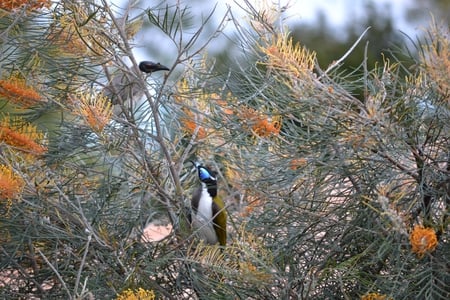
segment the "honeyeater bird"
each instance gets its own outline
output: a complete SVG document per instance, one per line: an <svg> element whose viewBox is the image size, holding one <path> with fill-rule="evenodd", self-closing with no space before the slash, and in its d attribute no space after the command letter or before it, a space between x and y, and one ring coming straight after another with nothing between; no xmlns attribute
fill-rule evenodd
<svg viewBox="0 0 450 300"><path fill-rule="evenodd" d="M142 99L144 95L144 89L138 79L135 68L123 68L125 69L110 70L112 71L106 70L107 74L108 82L103 89L103 95L109 99L113 105L113 112L115 116L123 116L124 110L129 111L134 111L134 108L142 106L139 103ZM150 75L154 72L159 71L170 70L169 68L159 63L155 63L150 61L143 61L139 63L139 70Z"/></svg>
<svg viewBox="0 0 450 300"><path fill-rule="evenodd" d="M118 70L109 75L109 81L107 85L103 88L103 94L110 99L113 105L120 104L125 104L126 101L138 101L144 94L143 90L139 83L136 80L136 73L135 75L133 69L127 69L123 70ZM150 74L154 72L159 71L170 70L169 68L159 63L155 63L150 61L143 61L139 63L139 70L146 73Z"/></svg>
<svg viewBox="0 0 450 300"><path fill-rule="evenodd" d="M227 216L224 203L218 194L218 191L216 173L198 163L192 162L197 169L200 185L196 191L195 191L191 200L192 212L190 218L191 225L195 231L195 235L209 244L218 244L222 246L226 246L227 234L226 228Z"/></svg>
<svg viewBox="0 0 450 300"><path fill-rule="evenodd" d="M166 71L170 70L169 68L159 63L155 63L151 61L143 61L139 63L139 67L140 71L147 73L151 73L157 71L168 70Z"/></svg>

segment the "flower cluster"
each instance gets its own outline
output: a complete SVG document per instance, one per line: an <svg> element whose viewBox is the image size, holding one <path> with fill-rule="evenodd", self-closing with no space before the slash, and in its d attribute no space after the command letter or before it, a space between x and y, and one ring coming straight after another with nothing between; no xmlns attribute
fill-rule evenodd
<svg viewBox="0 0 450 300"><path fill-rule="evenodd" d="M450 38L450 32L445 25L440 28L435 24L431 29L430 34L432 38L432 43L424 48L422 60L427 73L431 78L439 92L444 95L443 99L448 99L450 92Z"/></svg>
<svg viewBox="0 0 450 300"><path fill-rule="evenodd" d="M187 80L181 80L178 84L178 93L174 96L175 102L183 106L181 109L185 114L179 119L185 131L192 135L196 133L198 139L203 139L214 131L211 127L209 129L205 124L208 116L215 116L224 121L232 116L236 116L243 126L243 129L250 132L256 136L263 137L267 137L279 134L281 129L281 117L273 115L271 116L265 113L250 107L240 107L237 109L232 104L238 101L229 93L223 97L216 93L208 93L203 91L196 93L190 88Z"/></svg>
<svg viewBox="0 0 450 300"><path fill-rule="evenodd" d="M87 6L81 2L74 2L66 6L66 13L59 17L55 22L55 26L50 28L48 37L49 42L55 44L61 52L58 52L58 55L79 57L81 55L88 56L93 55L101 59L108 57L110 53L109 49L112 45L112 40L107 36L111 33L112 27L109 27L109 32L106 28L106 19L93 17L88 11Z"/></svg>
<svg viewBox="0 0 450 300"><path fill-rule="evenodd" d="M76 112L81 116L94 132L98 133L102 131L107 124L111 121L113 110L111 102L107 97L103 95L81 94L78 98L72 97L71 99L73 103L76 108Z"/></svg>
<svg viewBox="0 0 450 300"><path fill-rule="evenodd" d="M416 225L410 234L410 243L412 247L412 252L416 253L419 258L423 257L425 253L434 251L438 243L436 232L431 228L426 228L420 225Z"/></svg>
<svg viewBox="0 0 450 300"><path fill-rule="evenodd" d="M142 288L138 288L140 289L134 291L130 289L128 289L124 291L117 296L116 300L152 300L156 299L156 297L154 291L150 290L146 290Z"/></svg>
<svg viewBox="0 0 450 300"><path fill-rule="evenodd" d="M196 136L199 140L204 139L207 135L206 129L200 125L200 121L201 117L197 114L194 114L191 110L185 109L184 110L184 116L180 117L180 121L183 126L184 130L189 134L192 135L196 134Z"/></svg>
<svg viewBox="0 0 450 300"><path fill-rule="evenodd" d="M44 138L44 135L38 131L36 127L26 122L20 118L10 119L5 117L0 123L0 142L3 142L17 150L19 150L28 154L39 155L44 154L47 150L47 148L41 144Z"/></svg>
<svg viewBox="0 0 450 300"><path fill-rule="evenodd" d="M271 68L279 71L286 75L295 77L296 78L308 78L312 73L315 64L316 54L303 47L298 43L294 44L292 39L286 34L280 34L274 38L271 44L267 46L261 46L260 49L266 55L268 60L264 64Z"/></svg>
<svg viewBox="0 0 450 300"><path fill-rule="evenodd" d="M245 128L249 129L255 134L260 137L267 137L273 135L278 135L280 131L281 127L281 118L277 116L270 117L263 114L259 112L252 108L243 108L238 114L239 119L241 119L244 124Z"/></svg>
<svg viewBox="0 0 450 300"><path fill-rule="evenodd" d="M0 198L5 199L12 199L17 197L21 192L24 186L24 180L13 171L12 168L4 165L0 165Z"/></svg>
<svg viewBox="0 0 450 300"><path fill-rule="evenodd" d="M359 299L364 300L386 300L391 299L393 298L388 298L386 297L388 296L377 293L369 293L364 295Z"/></svg>
<svg viewBox="0 0 450 300"><path fill-rule="evenodd" d="M27 108L34 105L38 104L42 102L42 98L38 92L32 87L27 85L25 81L18 77L12 77L6 80L0 80L0 97L3 97L12 102L18 105L23 108Z"/></svg>
<svg viewBox="0 0 450 300"><path fill-rule="evenodd" d="M184 79L179 81L177 88L179 92L174 95L174 100L183 107L181 109L183 114L179 119L184 131L190 135L196 134L196 138L200 140L206 138L208 131L203 121L205 115L210 112L207 104L211 99L212 95L205 92L197 92L190 87L187 80Z"/></svg>

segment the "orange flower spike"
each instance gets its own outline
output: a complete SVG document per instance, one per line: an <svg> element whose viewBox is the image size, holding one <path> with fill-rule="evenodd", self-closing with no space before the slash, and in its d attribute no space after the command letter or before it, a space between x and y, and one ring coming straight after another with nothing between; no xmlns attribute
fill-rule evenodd
<svg viewBox="0 0 450 300"><path fill-rule="evenodd" d="M275 135L279 134L281 128L281 124L278 122L270 119L266 117L266 118L262 117L258 117L258 118L252 128L257 135L261 137L266 137L271 135Z"/></svg>
<svg viewBox="0 0 450 300"><path fill-rule="evenodd" d="M102 95L81 95L79 101L79 105L78 109L79 113L94 132L101 132L104 128L110 121L112 117L113 110L112 105L109 99Z"/></svg>
<svg viewBox="0 0 450 300"><path fill-rule="evenodd" d="M230 108L228 106L226 101L224 100L217 100L217 103L221 109L223 113L223 114L228 115L233 115L234 113L234 111Z"/></svg>
<svg viewBox="0 0 450 300"><path fill-rule="evenodd" d="M4 165L0 165L0 198L7 199L11 199L15 197L22 192L25 183L23 179L19 176L14 173L11 167L8 167Z"/></svg>
<svg viewBox="0 0 450 300"><path fill-rule="evenodd" d="M252 108L242 108L242 110L238 113L238 117L242 120L244 120L246 124L248 124L250 128L247 127L247 129L251 129L255 134L261 137L266 137L272 135L278 135L281 129L280 117L268 117L261 114Z"/></svg>
<svg viewBox="0 0 450 300"><path fill-rule="evenodd" d="M270 67L281 71L286 74L299 78L313 70L316 56L315 52L310 51L298 43L294 44L293 39L286 34L280 34L267 46L260 46L261 51L268 56L268 61L263 63Z"/></svg>
<svg viewBox="0 0 450 300"><path fill-rule="evenodd" d="M34 105L38 104L43 101L40 95L33 87L27 86L24 80L16 77L12 77L7 80L0 80L0 97L3 97L12 102L24 108L27 108Z"/></svg>
<svg viewBox="0 0 450 300"><path fill-rule="evenodd" d="M206 138L207 134L205 128L199 126L195 120L195 114L190 111L186 110L184 111L186 115L180 118L180 121L184 127L184 130L188 133L192 135L194 134L198 127L197 136L198 139L202 139Z"/></svg>
<svg viewBox="0 0 450 300"><path fill-rule="evenodd" d="M40 155L44 154L47 150L47 148L37 143L37 141L42 141L44 137L43 134L38 132L35 126L28 124L21 119L17 119L12 122L8 119L4 119L0 124L0 141L1 141L21 151L36 155Z"/></svg>
<svg viewBox="0 0 450 300"><path fill-rule="evenodd" d="M206 132L204 128L203 127L199 127L197 125L195 122L188 119L182 119L182 122L185 127L185 130L191 135L195 133L195 131L197 128L198 127L198 129L197 135L198 139L204 139L206 136Z"/></svg>
<svg viewBox="0 0 450 300"><path fill-rule="evenodd" d="M386 297L388 296L377 293L369 293L364 295L359 299L364 300L392 300L392 298L388 298Z"/></svg>
<svg viewBox="0 0 450 300"><path fill-rule="evenodd" d="M438 243L437 237L435 231L431 228L425 228L419 225L416 225L410 234L410 243L412 247L412 252L416 253L420 259L423 257L425 253L434 251Z"/></svg>

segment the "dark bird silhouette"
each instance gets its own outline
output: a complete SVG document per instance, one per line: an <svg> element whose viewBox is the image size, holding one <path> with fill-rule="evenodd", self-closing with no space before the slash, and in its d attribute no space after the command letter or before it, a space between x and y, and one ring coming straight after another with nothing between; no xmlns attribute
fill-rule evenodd
<svg viewBox="0 0 450 300"><path fill-rule="evenodd" d="M166 71L170 70L169 68L159 63L160 62L156 63L149 61L143 61L139 63L139 68L142 72L149 73L155 72L157 71L168 70Z"/></svg>

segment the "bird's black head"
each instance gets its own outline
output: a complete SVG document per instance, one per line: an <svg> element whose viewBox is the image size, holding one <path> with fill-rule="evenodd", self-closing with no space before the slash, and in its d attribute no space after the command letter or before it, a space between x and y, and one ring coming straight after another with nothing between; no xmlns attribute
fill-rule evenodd
<svg viewBox="0 0 450 300"><path fill-rule="evenodd" d="M217 182L217 178L216 177L217 173L198 163L193 162L191 161L195 166L197 168L198 176L201 182L205 183L209 185L215 184Z"/></svg>
<svg viewBox="0 0 450 300"><path fill-rule="evenodd" d="M149 73L150 73L163 70L170 70L169 68L159 63L160 62L156 63L149 61L143 61L139 63L139 68L142 72Z"/></svg>

